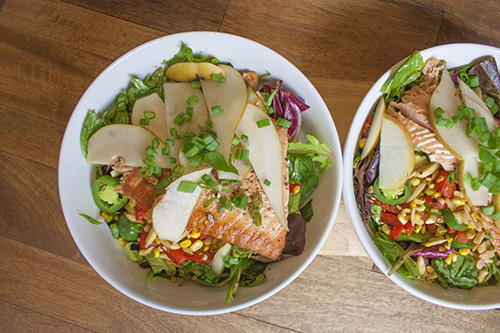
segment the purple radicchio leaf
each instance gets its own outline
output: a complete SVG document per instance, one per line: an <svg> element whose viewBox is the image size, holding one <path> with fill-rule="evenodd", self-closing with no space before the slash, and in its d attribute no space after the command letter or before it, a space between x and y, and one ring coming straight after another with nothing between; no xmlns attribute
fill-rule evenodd
<svg viewBox="0 0 500 333"><path fill-rule="evenodd" d="M436 245L426 248L424 248L412 254L412 257L416 257L421 256L424 258L436 258L440 257L442 258L446 258L452 253L456 252L456 250L452 247L451 246L449 250L441 251L438 249L442 246L440 245Z"/></svg>
<svg viewBox="0 0 500 333"><path fill-rule="evenodd" d="M378 176L379 165L380 157L380 151L377 144L377 147L375 147L375 152L373 157L365 172L365 175L366 185L369 186L373 185L374 182Z"/></svg>

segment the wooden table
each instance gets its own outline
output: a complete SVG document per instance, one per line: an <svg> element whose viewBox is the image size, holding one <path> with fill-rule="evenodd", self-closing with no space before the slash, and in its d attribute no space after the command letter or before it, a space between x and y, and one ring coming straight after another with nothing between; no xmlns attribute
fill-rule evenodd
<svg viewBox="0 0 500 333"><path fill-rule="evenodd" d="M202 0L148 1L144 0L0 0L0 152L0 331L147 331L151 330L220 332L227 331L497 331L500 326L499 310L469 312L445 308L425 302L405 292L376 270L358 241L342 203L331 234L320 254L300 277L277 294L257 305L232 313L202 318L171 314L149 308L126 297L107 284L84 260L68 231L60 206L57 185L57 169L59 149L66 124L78 100L93 79L115 59L130 49L154 38L183 31L204 30L232 33L255 40L283 54L309 77L325 99L335 121L343 144L351 120L363 96L376 79L396 62L417 50L449 42L475 42L500 46L500 2L493 0L391 0L290 0L286 1Z"/></svg>

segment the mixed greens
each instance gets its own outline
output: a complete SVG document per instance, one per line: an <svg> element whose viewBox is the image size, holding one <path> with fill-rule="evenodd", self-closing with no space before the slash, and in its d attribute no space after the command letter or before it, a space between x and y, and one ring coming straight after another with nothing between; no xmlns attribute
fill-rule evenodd
<svg viewBox="0 0 500 333"><path fill-rule="evenodd" d="M468 289L483 285L498 284L500 280L500 203L499 199L500 181L500 136L498 107L500 103L500 78L495 58L489 57L483 61L448 70L445 61L432 58L425 61L419 52L414 52L380 89L383 94L376 111L369 115L362 129L354 161L354 187L361 218L374 232L374 241L385 258L393 267L388 274L396 272L402 276L430 283L438 283L442 286ZM412 162L405 164L392 157L385 147L392 144L388 140L399 135L409 143L398 143ZM402 175L400 181L393 173ZM390 171L387 166L394 165Z"/></svg>
<svg viewBox="0 0 500 333"><path fill-rule="evenodd" d="M94 201L101 213L102 221L84 214L80 215L95 225L106 223L110 229L112 237L122 245L127 259L148 270L148 278L153 281L160 277L181 285L188 281L193 281L207 286L218 287L229 285L226 301L230 301L239 287L255 286L264 282L266 278L265 271L270 261L256 253L193 230L185 230L178 242L162 239L153 227L151 210L145 209L123 187L125 177L129 177L134 169L117 161L115 163L95 164L96 176L91 190ZM227 159L218 149L220 139L211 120L197 126L200 133L178 131L175 127L170 129L168 138L161 140L153 136L150 146L144 146L142 164L138 172L141 177L153 183L138 197L147 197L151 204L158 201L175 181L186 175L185 168L199 168L204 165L218 171L238 174L236 162L249 160L249 151L240 147L249 138L244 135L234 137L232 143L235 154ZM288 232L284 250L278 260L301 253L305 243L305 224L313 217L312 200L308 200L310 195L318 185L320 176L332 163L332 150L310 134L306 136L307 142L289 142L287 156L290 187ZM99 130L107 126L119 124L133 124L133 109L137 101L156 93L165 102L164 83L174 82L164 74L171 66L181 63L207 63L217 65L221 62L215 57L196 54L183 42L180 51L143 79L132 77L130 86L118 94L111 108L102 114L89 110L82 126L80 141L83 155L87 158L91 138ZM253 91L264 111L279 126L287 128L290 137L297 138L302 122L302 113L309 108L301 98L290 92L286 92L280 80L274 86L267 80L270 73L260 76L260 90ZM222 196L215 196L203 204L208 206L219 200L219 212L230 211L236 207L245 210L253 205L252 215L255 223L259 227L262 204L241 194L228 200ZM183 181L178 187L178 192L191 193L198 188L209 189L218 188L222 193L230 191L237 181L215 179L207 173L199 182ZM173 122L178 125L194 121L193 105L198 103L198 97L193 94L186 102L186 108L180 112ZM140 125L147 125L160 115L151 110L145 110ZM173 153L175 142L180 142L179 150L187 161L181 162ZM197 77L189 82L193 89L200 89L202 77ZM157 162L165 155L171 167L160 167ZM213 74L210 79L225 82L226 76ZM223 113L223 106L209 110L214 115ZM221 271L213 265L218 259L222 266ZM270 181L266 179L263 186L270 186ZM256 123L261 127L272 125Z"/></svg>

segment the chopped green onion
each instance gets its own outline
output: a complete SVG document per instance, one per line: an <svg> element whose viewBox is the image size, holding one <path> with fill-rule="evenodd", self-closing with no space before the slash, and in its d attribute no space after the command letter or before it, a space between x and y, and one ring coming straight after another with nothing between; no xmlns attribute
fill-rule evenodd
<svg viewBox="0 0 500 333"><path fill-rule="evenodd" d="M436 125L441 126L443 126L449 129L451 129L456 123L457 122L443 117L437 118Z"/></svg>
<svg viewBox="0 0 500 333"><path fill-rule="evenodd" d="M181 182L178 187L178 191L180 192L189 193L193 193L198 185L197 183L186 181L181 181Z"/></svg>
<svg viewBox="0 0 500 333"><path fill-rule="evenodd" d="M186 101L187 104L191 106L194 104L199 102L199 97L197 95L193 95L189 97L188 97Z"/></svg>
<svg viewBox="0 0 500 333"><path fill-rule="evenodd" d="M169 160L170 163L175 164L177 163L177 159L174 157L170 157Z"/></svg>
<svg viewBox="0 0 500 333"><path fill-rule="evenodd" d="M194 112L194 108L191 106L187 106L186 109L186 114L184 118L186 119L184 120L191 120Z"/></svg>
<svg viewBox="0 0 500 333"><path fill-rule="evenodd" d="M116 239L119 237L119 231L116 223L113 223L109 225L111 230L112 236L115 240Z"/></svg>
<svg viewBox="0 0 500 333"><path fill-rule="evenodd" d="M218 114L222 114L223 112L223 107L220 105L214 105L216 106L212 106L211 109L212 114L216 115Z"/></svg>
<svg viewBox="0 0 500 333"><path fill-rule="evenodd" d="M144 178L148 176L149 175L149 171L148 167L143 167L139 169L139 172L140 176Z"/></svg>
<svg viewBox="0 0 500 333"><path fill-rule="evenodd" d="M212 74L211 79L216 82L221 83L225 83L227 79L225 76L215 75L217 74Z"/></svg>
<svg viewBox="0 0 500 333"><path fill-rule="evenodd" d="M259 120L256 123L258 127L258 128L262 128L270 125L270 120L267 118Z"/></svg>
<svg viewBox="0 0 500 333"><path fill-rule="evenodd" d="M184 166L180 164L175 164L173 168L172 167L171 172L172 174L181 175L184 171Z"/></svg>
<svg viewBox="0 0 500 333"><path fill-rule="evenodd" d="M206 145L205 148L206 150L212 152L216 150L216 149L220 144L217 140L213 140L210 144Z"/></svg>
<svg viewBox="0 0 500 333"><path fill-rule="evenodd" d="M488 173L481 182L482 185L489 189L491 189L495 184L498 180L498 177L491 173Z"/></svg>
<svg viewBox="0 0 500 333"><path fill-rule="evenodd" d="M488 215L492 215L494 212L495 208L493 204L492 204L488 206L484 206L480 209L482 209L483 214Z"/></svg>
<svg viewBox="0 0 500 333"><path fill-rule="evenodd" d="M254 222L254 223L256 226L260 226L262 223L262 217L259 211L257 210L253 210L251 213L252 218L253 216Z"/></svg>
<svg viewBox="0 0 500 333"><path fill-rule="evenodd" d="M240 140L236 135L234 138L233 136L232 145L233 147L237 146L239 144Z"/></svg>
<svg viewBox="0 0 500 333"><path fill-rule="evenodd" d="M142 118L139 120L139 124L142 125L148 125L150 120L155 119L156 115L154 111L149 110L145 110L143 114L144 114L144 118Z"/></svg>
<svg viewBox="0 0 500 333"><path fill-rule="evenodd" d="M292 122L283 118L281 118L281 117L277 119L276 124L279 126L283 127L290 128L290 127L292 124Z"/></svg>
<svg viewBox="0 0 500 333"><path fill-rule="evenodd" d="M146 156L142 159L143 163L147 166L150 166L154 164L156 160L154 156L149 155L147 156Z"/></svg>
<svg viewBox="0 0 500 333"><path fill-rule="evenodd" d="M194 155L191 160L189 165L192 167L196 168L199 167L200 163L201 163L202 157L201 155Z"/></svg>
<svg viewBox="0 0 500 333"><path fill-rule="evenodd" d="M262 209L263 205L263 200L261 195L257 195L253 200L252 204L255 210L261 211L259 210Z"/></svg>
<svg viewBox="0 0 500 333"><path fill-rule="evenodd" d="M248 160L249 158L249 150L247 149L237 149L234 156L235 160Z"/></svg>
<svg viewBox="0 0 500 333"><path fill-rule="evenodd" d="M454 183L456 178L456 174L455 171L451 171L448 176L448 180L447 178L449 184L453 184Z"/></svg>
<svg viewBox="0 0 500 333"><path fill-rule="evenodd" d="M157 151L156 153L155 148L150 145L151 146L146 147L146 149L145 150L147 155L155 157L157 155Z"/></svg>
<svg viewBox="0 0 500 333"><path fill-rule="evenodd" d="M218 197L214 194L212 194L212 195L209 199L204 202L203 206L206 208L212 204L217 198Z"/></svg>
<svg viewBox="0 0 500 333"><path fill-rule="evenodd" d="M206 174L201 177L202 181L201 182L202 186L200 187L207 189L211 189L217 186L217 183L207 174Z"/></svg>
<svg viewBox="0 0 500 333"><path fill-rule="evenodd" d="M156 166L150 166L149 170L150 174L153 174L158 177L161 176L162 172L162 169L160 167Z"/></svg>
<svg viewBox="0 0 500 333"><path fill-rule="evenodd" d="M192 81L191 84L191 88L194 89L199 89L201 88L201 84L200 81Z"/></svg>
<svg viewBox="0 0 500 333"><path fill-rule="evenodd" d="M264 81L267 77L271 75L272 74L268 71L265 71L267 72L259 77L259 81Z"/></svg>
<svg viewBox="0 0 500 333"><path fill-rule="evenodd" d="M166 145L162 150L162 155L168 155L170 153L171 149L172 148L168 145Z"/></svg>
<svg viewBox="0 0 500 333"><path fill-rule="evenodd" d="M201 150L198 146L194 145L192 145L192 147L184 154L187 159L191 158L200 152Z"/></svg>
<svg viewBox="0 0 500 333"><path fill-rule="evenodd" d="M271 181L270 181L267 179L265 179L263 183L265 185L268 187L271 185Z"/></svg>
<svg viewBox="0 0 500 333"><path fill-rule="evenodd" d="M170 146L174 145L175 141L175 139L171 138L167 138L165 141L165 145L169 145Z"/></svg>
<svg viewBox="0 0 500 333"><path fill-rule="evenodd" d="M173 122L179 126L181 126L183 123L185 119L185 114L183 112L179 113L174 119Z"/></svg>
<svg viewBox="0 0 500 333"><path fill-rule="evenodd" d="M435 114L437 118L439 118L446 112L440 107L439 107L434 110L434 114Z"/></svg>
<svg viewBox="0 0 500 333"><path fill-rule="evenodd" d="M170 130L170 134L176 139L182 139L182 137L178 132L176 128L172 127Z"/></svg>
<svg viewBox="0 0 500 333"><path fill-rule="evenodd" d="M241 140L245 142L249 141L248 140L248 136L244 134L241 135Z"/></svg>
<svg viewBox="0 0 500 333"><path fill-rule="evenodd" d="M468 85L472 88L478 87L479 85L479 77L476 75L470 75L469 78Z"/></svg>

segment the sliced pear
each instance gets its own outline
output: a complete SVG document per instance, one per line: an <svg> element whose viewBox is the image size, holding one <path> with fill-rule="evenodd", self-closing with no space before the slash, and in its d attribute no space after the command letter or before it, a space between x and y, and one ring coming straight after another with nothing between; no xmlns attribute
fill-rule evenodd
<svg viewBox="0 0 500 333"><path fill-rule="evenodd" d="M224 65L219 65L226 73L226 82L221 83L211 80L202 80L201 82L207 105L209 111L209 115L213 123L213 129L217 134L220 145L218 150L227 160L229 156L234 135L237 126L247 106L248 96L246 85L240 73L230 66ZM222 113L217 114L211 113L212 107L222 106Z"/></svg>
<svg viewBox="0 0 500 333"><path fill-rule="evenodd" d="M220 248L218 250L215 254L212 261L211 267L214 272L219 275L223 272L225 267L224 264L223 260L224 256L226 256L230 254L232 248L231 244L227 243Z"/></svg>
<svg viewBox="0 0 500 333"><path fill-rule="evenodd" d="M249 160L269 200L272 207L283 226L288 230L287 221L285 214L284 203L284 188L282 171L283 169L283 153L281 143L275 127L272 121L267 114L253 104L248 104L236 131L237 136L244 134L248 136L248 141L240 141L244 148L249 150ZM256 122L267 118L269 125L264 127L259 128ZM268 185L263 183L267 181L271 183Z"/></svg>
<svg viewBox="0 0 500 333"><path fill-rule="evenodd" d="M154 93L152 94L136 100L132 112L132 124L135 125L143 126L155 134L159 138L163 141L167 138L168 132L166 120L165 108L165 104L158 94ZM145 118L145 114L149 119L152 115L145 111L150 111L154 112L154 118L149 120L149 123L146 125L140 125L140 120Z"/></svg>
<svg viewBox="0 0 500 333"><path fill-rule="evenodd" d="M476 118L484 117L488 127L489 131L491 132L497 128L497 124L494 117L487 106L481 98L464 82L460 79L458 79L460 88L464 102L466 106L474 109L476 113Z"/></svg>
<svg viewBox="0 0 500 333"><path fill-rule="evenodd" d="M383 97L380 97L372 120L369 133L367 138L360 158L363 159L371 153L376 145L379 141L380 134L382 121L382 117L385 112L385 101Z"/></svg>
<svg viewBox="0 0 500 333"><path fill-rule="evenodd" d="M489 196L489 192L486 187L482 186L476 191L472 190L471 186L464 181L469 173L472 177L476 177L479 175L478 170L478 162L476 158L472 157L468 157L460 162L457 178L458 183L463 191L468 202L475 206L484 206L488 205Z"/></svg>
<svg viewBox="0 0 500 333"><path fill-rule="evenodd" d="M446 69L443 69L440 82L433 94L430 101L430 111L429 113L432 125L436 134L440 140L446 147L453 154L460 160L470 156L478 157L478 146L479 142L476 135L470 138L466 136L466 121L458 121L453 127L449 129L443 126L436 125L437 118L434 111L439 107L445 111L442 116L451 120L453 116L458 113L458 106L462 105L460 98L458 96L457 91L449 73Z"/></svg>
<svg viewBox="0 0 500 333"><path fill-rule="evenodd" d="M165 76L170 79L175 81L186 82L190 82L199 79L211 80L212 75L225 76L225 71L221 68L214 64L206 62L181 62L173 65L169 67L165 73Z"/></svg>
<svg viewBox="0 0 500 333"><path fill-rule="evenodd" d="M379 176L379 185L381 189L388 190L396 190L406 182L409 174L413 169L414 165L414 148L410 137L405 128L398 121L385 113L383 116L380 135L380 153Z"/></svg>
<svg viewBox="0 0 500 333"><path fill-rule="evenodd" d="M154 165L164 168L171 168L173 165L169 162L169 158L160 153L165 146L163 142L156 137L152 132L141 126L126 124L111 124L113 125L104 126L91 136L88 142L88 147L87 162L91 164L97 164L106 165L113 164L117 157L123 158L125 166L144 167L143 158L147 155L145 149L152 144L153 139L158 139L159 145L156 151L158 154Z"/></svg>
<svg viewBox="0 0 500 333"><path fill-rule="evenodd" d="M182 236L192 212L197 202L202 190L198 185L192 193L182 192L178 190L180 184L184 181L198 183L202 176L211 172L212 168L206 168L185 175L177 179L167 187L165 193L153 208L152 215L153 226L160 239L168 240L173 242L177 242L181 240Z"/></svg>

